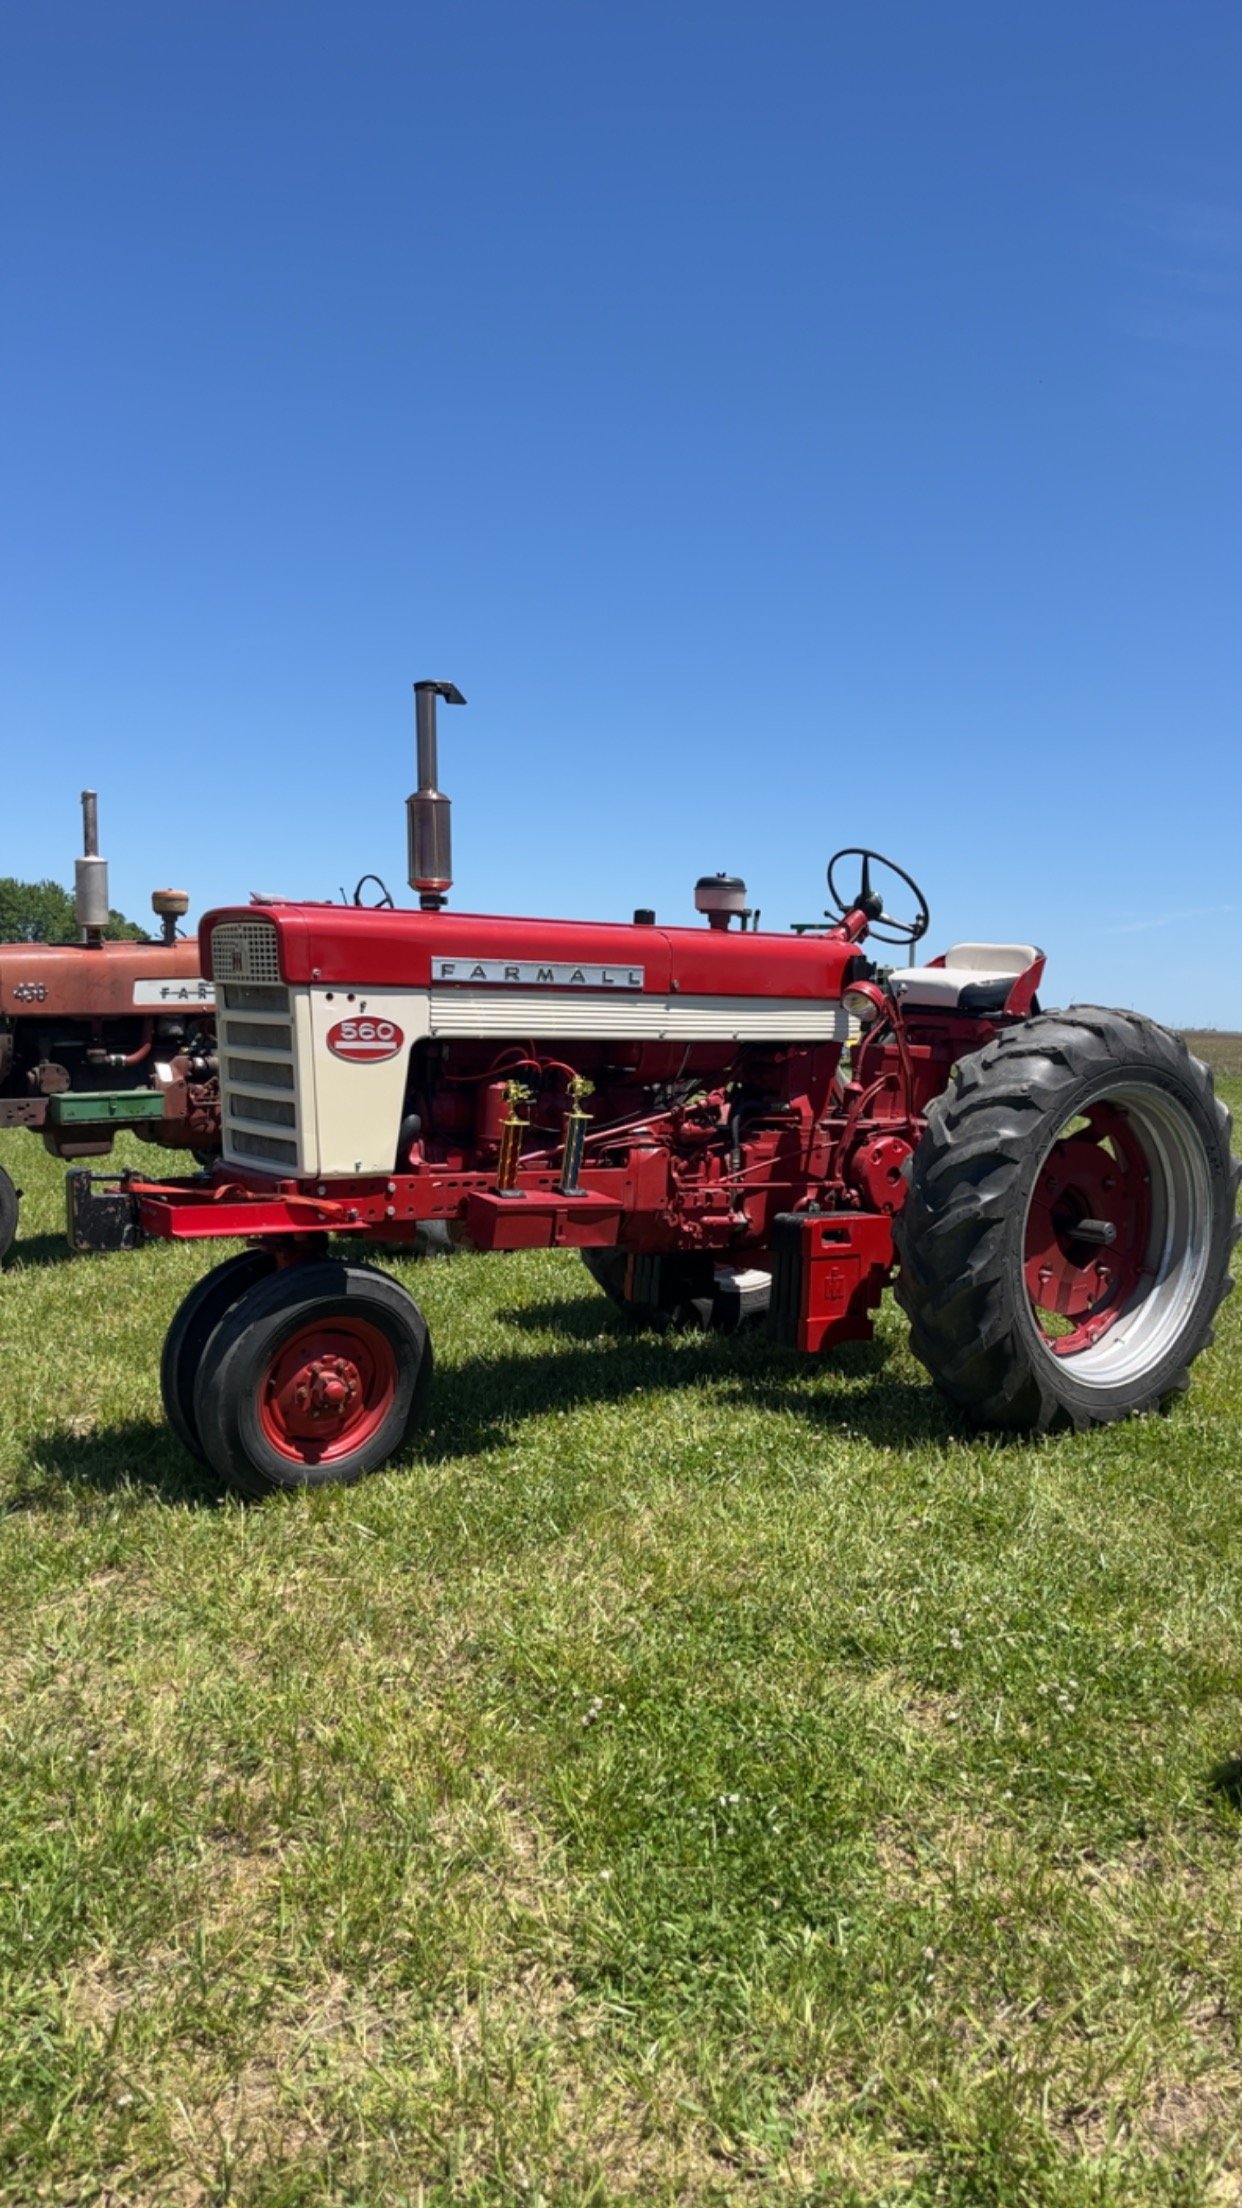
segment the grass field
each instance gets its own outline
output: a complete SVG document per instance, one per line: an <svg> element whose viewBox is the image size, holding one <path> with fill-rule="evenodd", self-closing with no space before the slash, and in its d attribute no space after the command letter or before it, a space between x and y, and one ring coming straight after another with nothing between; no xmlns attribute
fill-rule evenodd
<svg viewBox="0 0 1242 2208"><path fill-rule="evenodd" d="M7 2203L397 2208L433 2203L1078 2204L1220 2204L1242 2200L1242 1740L1238 1474L1242 1461L1242 1295L1232 1303L1189 1397L1167 1417L1088 1436L1009 1445L962 1439L906 1350L899 1314L885 1310L879 1343L807 1369L763 1343L629 1335L570 1256L398 1265L428 1311L439 1363L431 1429L411 1462L350 1492L243 1507L185 1461L161 1424L156 1373L164 1324L205 1260L193 1247L96 1260L62 1258L59 1168L21 1136L0 1138L0 1158L28 1191L16 1261L0 1280L0 1597L4 1767L0 1835L0 2199Z"/></svg>
<svg viewBox="0 0 1242 2208"><path fill-rule="evenodd" d="M1185 1031L1184 1038L1194 1052L1212 1066L1218 1076L1235 1081L1242 1077L1242 1033L1226 1031L1207 1030L1203 1031Z"/></svg>

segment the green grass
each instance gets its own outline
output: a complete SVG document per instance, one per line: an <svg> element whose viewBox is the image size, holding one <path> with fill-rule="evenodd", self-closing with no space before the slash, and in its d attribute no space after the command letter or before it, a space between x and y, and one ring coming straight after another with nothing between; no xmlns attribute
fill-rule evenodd
<svg viewBox="0 0 1242 2208"><path fill-rule="evenodd" d="M956 1434L886 1309L877 1346L804 1367L764 1344L630 1336L572 1258L550 1255L394 1266L425 1303L439 1359L431 1429L411 1461L354 1491L243 1507L183 1459L161 1423L156 1374L163 1327L206 1253L155 1247L128 1258L61 1260L60 1172L29 1137L5 1137L0 1155L29 1193L16 1260L0 1281L0 1659L4 1701L0 1855L0 2199L13 2203L412 2207L416 2203L1090 2204L1218 2204L1242 2199L1242 1742L1238 1474L1242 1459L1242 1297L1171 1416L1083 1437L1002 1446Z"/></svg>

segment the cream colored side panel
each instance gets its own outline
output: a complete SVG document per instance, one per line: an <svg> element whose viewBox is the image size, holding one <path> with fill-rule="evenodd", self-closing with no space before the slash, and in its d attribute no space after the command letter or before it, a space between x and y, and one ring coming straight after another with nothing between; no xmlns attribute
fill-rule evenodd
<svg viewBox="0 0 1242 2208"><path fill-rule="evenodd" d="M842 1004L826 1000L648 996L563 989L554 994L511 987L479 988L444 987L431 990L429 1033L442 1037L628 1039L691 1041L773 1040L846 1040L848 1022Z"/></svg>
<svg viewBox="0 0 1242 2208"><path fill-rule="evenodd" d="M303 1097L314 1094L316 1160L306 1170L326 1176L392 1172L395 1161L410 1051L428 1032L428 998L426 992L413 990L350 992L314 989L308 992L312 1076L300 1084ZM336 1055L328 1046L328 1036L346 1020L362 1023L391 1022L401 1033L402 1043L394 1056L358 1063Z"/></svg>

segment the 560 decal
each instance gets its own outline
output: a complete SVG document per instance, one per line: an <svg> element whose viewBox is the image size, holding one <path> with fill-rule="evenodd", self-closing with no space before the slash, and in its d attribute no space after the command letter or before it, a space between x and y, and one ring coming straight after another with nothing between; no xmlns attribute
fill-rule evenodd
<svg viewBox="0 0 1242 2208"><path fill-rule="evenodd" d="M355 1017L341 1020L331 1028L326 1038L328 1051L342 1060L357 1063L378 1063L395 1057L404 1046L405 1038L400 1025L385 1019Z"/></svg>

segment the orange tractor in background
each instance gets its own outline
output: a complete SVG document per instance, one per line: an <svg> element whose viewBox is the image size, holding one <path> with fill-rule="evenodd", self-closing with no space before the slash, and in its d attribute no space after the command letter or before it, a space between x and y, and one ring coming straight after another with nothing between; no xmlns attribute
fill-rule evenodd
<svg viewBox="0 0 1242 2208"><path fill-rule="evenodd" d="M0 944L0 1129L26 1128L40 1134L51 1154L69 1160L107 1155L117 1132L127 1128L145 1140L210 1156L218 1149L218 1094L213 984L202 975L197 938L179 939L176 930L190 903L184 890L156 889L151 901L162 935L154 942L106 940L109 906L107 861L99 856L96 793L83 792L84 853L76 862L75 907L81 941L63 946L34 942ZM80 1249L124 1248L134 1237L129 1209L80 1174L70 1182L70 1241ZM20 1190L0 1167L0 1261L18 1233Z"/></svg>

